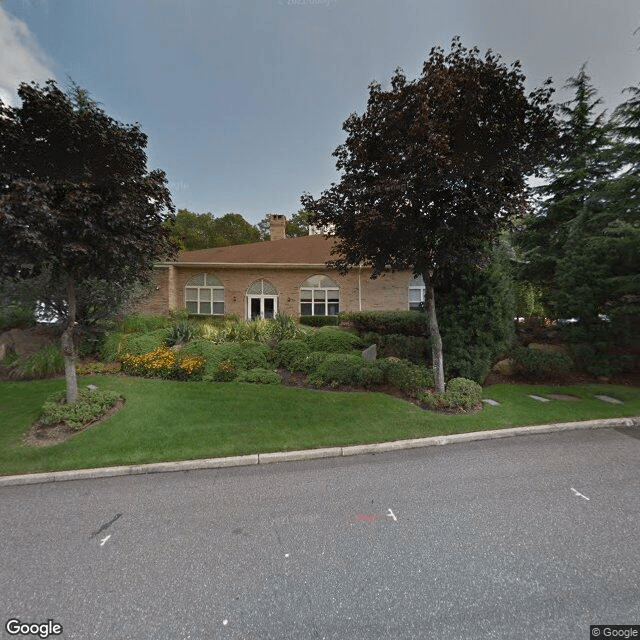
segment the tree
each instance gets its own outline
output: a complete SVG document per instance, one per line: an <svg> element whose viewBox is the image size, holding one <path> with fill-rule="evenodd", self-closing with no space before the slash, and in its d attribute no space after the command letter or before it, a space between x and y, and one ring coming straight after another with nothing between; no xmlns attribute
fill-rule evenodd
<svg viewBox="0 0 640 640"><path fill-rule="evenodd" d="M577 76L568 79L565 88L574 90L574 98L556 107L560 118L559 141L544 170L545 183L537 189L538 205L535 212L526 218L519 233L515 234L515 241L523 251L522 276L524 280L541 287L545 293L544 302L557 312L556 269L563 257L571 226L587 205L597 184L611 175L613 169L611 151L611 125L607 122L605 112L595 112L601 103L583 64Z"/></svg>
<svg viewBox="0 0 640 640"><path fill-rule="evenodd" d="M77 312L78 287L91 279L120 284L149 281L153 262L173 256L175 250L162 223L165 214L174 212L165 174L161 170L147 171L146 136L137 125L124 125L112 119L76 85L67 95L51 80L42 87L35 83L19 85L18 95L23 103L18 108L0 103L0 148L2 155L0 179L0 278L28 279L48 272L53 282L65 283L67 323L61 339L67 387L67 402L77 400L74 334Z"/></svg>
<svg viewBox="0 0 640 640"><path fill-rule="evenodd" d="M167 228L171 229L171 236L180 246L182 250L188 251L213 247L256 242L260 240L260 231L244 219L240 214L230 213L218 218L209 213L198 214L184 209L179 209L175 218L175 222L167 223Z"/></svg>
<svg viewBox="0 0 640 640"><path fill-rule="evenodd" d="M316 199L305 193L301 199L303 208L313 212L310 223L331 228L337 240L330 265L343 274L352 266L364 263L370 266L374 278L389 270L409 269L423 277L426 286L425 309L429 319L436 389L444 390L442 343L435 309L434 282L462 263L474 263L489 250L505 221L527 209L524 177L535 169L554 132L550 82L526 96L519 62L507 67L491 50L481 59L477 49L466 50L456 37L447 56L441 48L433 48L419 78L409 82L399 68L392 77L390 90L383 90L377 82L370 85L367 108L363 116L351 115L343 125L348 140L334 151L342 178Z"/></svg>

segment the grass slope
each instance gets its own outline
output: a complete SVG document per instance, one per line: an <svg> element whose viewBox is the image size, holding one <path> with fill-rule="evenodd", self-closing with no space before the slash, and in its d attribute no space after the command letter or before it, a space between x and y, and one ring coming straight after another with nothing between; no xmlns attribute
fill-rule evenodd
<svg viewBox="0 0 640 640"><path fill-rule="evenodd" d="M515 426L622 416L640 415L640 389L607 385L556 387L513 385L496 385L485 389L485 395L502 403L497 407L485 406L482 412L469 415L444 415L423 411L413 405L383 394L329 392L233 383L176 382L119 376L96 376L80 378L81 385L92 383L104 389L112 389L125 397L125 407L109 420L60 444L42 448L24 445L22 435L39 415L42 404L49 395L65 388L63 380L0 383L0 474L9 474L189 459L367 443ZM582 400L540 403L526 396L561 393L578 395ZM622 405L607 404L592 397L604 393L624 401Z"/></svg>

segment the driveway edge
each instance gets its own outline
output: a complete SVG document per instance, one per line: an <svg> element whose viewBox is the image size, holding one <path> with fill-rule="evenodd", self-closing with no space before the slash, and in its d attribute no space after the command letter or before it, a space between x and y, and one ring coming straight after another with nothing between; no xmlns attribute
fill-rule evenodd
<svg viewBox="0 0 640 640"><path fill-rule="evenodd" d="M132 475L255 465L323 458L348 456L380 453L417 448L525 435L541 434L572 430L626 427L640 426L640 416L635 417L616 418L509 428L429 437L371 444L258 454L217 458L88 469L8 476L0 476L0 487Z"/></svg>

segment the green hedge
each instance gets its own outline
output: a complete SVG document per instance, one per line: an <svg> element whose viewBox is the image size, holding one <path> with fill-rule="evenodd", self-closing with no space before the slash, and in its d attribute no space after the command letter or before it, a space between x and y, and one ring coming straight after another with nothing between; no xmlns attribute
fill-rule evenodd
<svg viewBox="0 0 640 640"><path fill-rule="evenodd" d="M201 339L194 339L182 348L181 354L193 354L203 357L207 362L203 375L218 375L221 363L230 361L235 371L249 370L256 368L268 369L269 348L257 342L249 341L242 343L225 343L215 344L209 341Z"/></svg>
<svg viewBox="0 0 640 640"><path fill-rule="evenodd" d="M310 351L341 352L345 353L363 347L362 340L355 334L337 327L323 327L305 336L304 341L308 346Z"/></svg>
<svg viewBox="0 0 640 640"><path fill-rule="evenodd" d="M535 349L524 347L518 347L512 351L511 357L517 366L526 374L531 375L556 374L556 375L565 373L573 367L573 362L570 356L560 352Z"/></svg>
<svg viewBox="0 0 640 640"><path fill-rule="evenodd" d="M299 323L303 325L315 327L330 326L338 326L338 316L300 316Z"/></svg>
<svg viewBox="0 0 640 640"><path fill-rule="evenodd" d="M352 326L361 333L368 332L374 332L380 334L399 334L407 336L418 336L429 337L428 321L426 315L419 311L363 311L350 313L344 312L339 314L339 323Z"/></svg>

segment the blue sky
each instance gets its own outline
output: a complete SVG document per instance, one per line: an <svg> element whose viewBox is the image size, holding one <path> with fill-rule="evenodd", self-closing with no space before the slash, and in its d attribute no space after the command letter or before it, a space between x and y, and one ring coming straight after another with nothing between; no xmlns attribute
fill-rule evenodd
<svg viewBox="0 0 640 640"><path fill-rule="evenodd" d="M411 78L416 76L432 45L448 49L452 36L461 35L464 46L496 50L509 64L519 58L531 90L551 76L561 99L563 83L585 63L609 110L621 101L621 89L640 82L640 23L639 0L252 0L0 0L0 98L16 103L15 90L20 81L55 79L64 86L70 78L89 91L109 115L125 123L139 122L149 137L149 167L166 171L176 207L220 215L236 211L255 224L268 213L294 214L300 207L299 198L304 191L317 195L338 177L332 152L345 139L341 126L350 113L365 110L368 84L374 80L385 83L398 66Z"/></svg>

